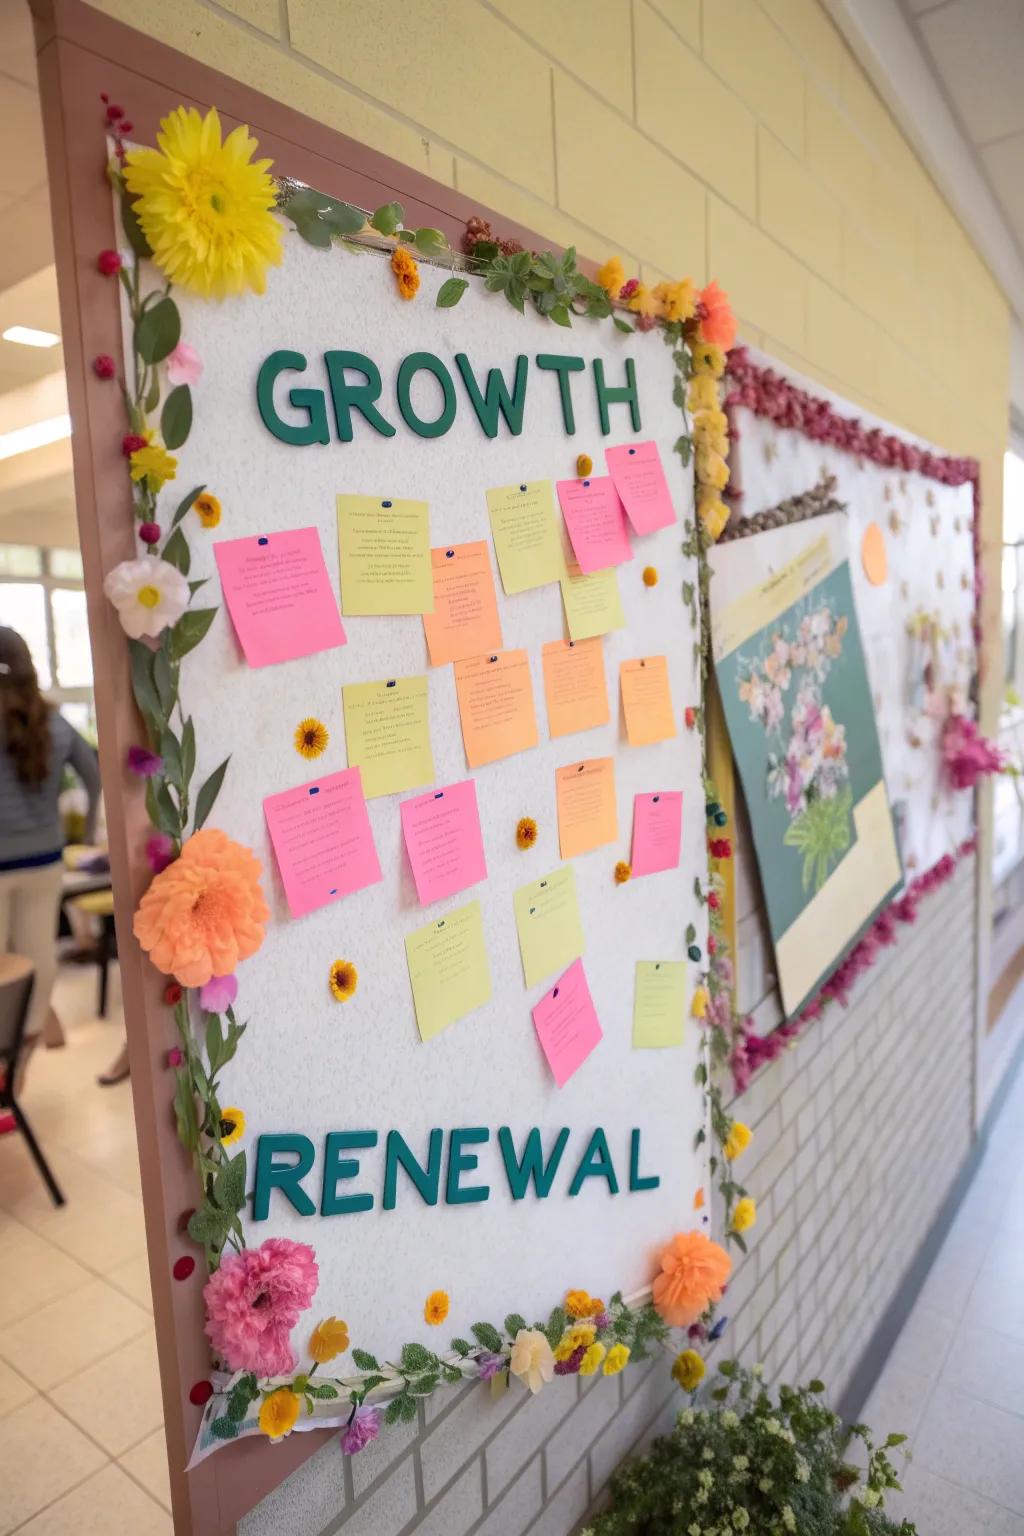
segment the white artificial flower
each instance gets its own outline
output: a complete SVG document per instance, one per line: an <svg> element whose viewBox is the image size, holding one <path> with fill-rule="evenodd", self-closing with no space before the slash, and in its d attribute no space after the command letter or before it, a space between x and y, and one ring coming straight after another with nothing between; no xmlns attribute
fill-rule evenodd
<svg viewBox="0 0 1024 1536"><path fill-rule="evenodd" d="M519 1329L510 1353L510 1369L529 1389L534 1394L538 1393L544 1385L552 1380L554 1372L554 1356L546 1337L539 1329Z"/></svg>
<svg viewBox="0 0 1024 1536"><path fill-rule="evenodd" d="M122 627L131 638L156 637L168 626L176 623L189 604L190 588L187 580L177 568L156 556L148 555L118 564L104 579L104 593L117 609Z"/></svg>

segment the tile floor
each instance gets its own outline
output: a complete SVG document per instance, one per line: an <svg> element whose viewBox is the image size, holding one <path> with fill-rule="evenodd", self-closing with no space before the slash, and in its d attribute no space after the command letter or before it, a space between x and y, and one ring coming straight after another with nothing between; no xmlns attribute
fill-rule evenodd
<svg viewBox="0 0 1024 1536"><path fill-rule="evenodd" d="M0 1138L0 1500L0 1536L172 1536L172 1524L130 1086L100 1089L94 1078L115 1056L123 1030L115 980L109 1020L95 1019L95 971L63 967L55 998L69 1041L63 1050L36 1053L23 1101L69 1203L55 1210L17 1134Z"/></svg>
<svg viewBox="0 0 1024 1536"><path fill-rule="evenodd" d="M41 1052L33 1064L24 1100L69 1200L63 1211L54 1210L17 1135L0 1138L0 1478L0 1536L173 1536L130 1090L98 1088L94 1077L115 1055L122 1031L115 983L109 1021L93 1017L94 973L63 968L55 997L69 1037L65 1050ZM913 1456L904 1476L905 1493L889 1509L915 1519L921 1536L1024 1536L1024 1076L1021 1072L999 1118L981 1169L863 1414L877 1431L907 1431Z"/></svg>
<svg viewBox="0 0 1024 1536"><path fill-rule="evenodd" d="M1024 1536L1024 1073L1020 1072L1002 1110L976 1178L862 1415L877 1430L907 1432L912 1459L903 1478L904 1494L886 1505L890 1513L914 1519L921 1536Z"/></svg>

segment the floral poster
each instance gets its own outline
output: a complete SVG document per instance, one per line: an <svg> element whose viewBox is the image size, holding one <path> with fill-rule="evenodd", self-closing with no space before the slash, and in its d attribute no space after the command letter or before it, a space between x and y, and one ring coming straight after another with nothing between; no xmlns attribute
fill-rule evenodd
<svg viewBox="0 0 1024 1536"><path fill-rule="evenodd" d="M728 604L714 621L715 665L733 752L746 796L776 959L776 972L787 1018L797 1011L901 883L902 875L847 559L833 560L829 538L817 537L782 571Z"/></svg>

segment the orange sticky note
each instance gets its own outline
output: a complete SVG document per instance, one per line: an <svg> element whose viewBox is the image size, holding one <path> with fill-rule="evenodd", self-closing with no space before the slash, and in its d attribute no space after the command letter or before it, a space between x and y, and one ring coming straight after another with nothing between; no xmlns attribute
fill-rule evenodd
<svg viewBox="0 0 1024 1536"><path fill-rule="evenodd" d="M542 648L543 675L550 736L554 738L606 724L610 718L602 640L598 637L576 642L562 640L546 643Z"/></svg>
<svg viewBox="0 0 1024 1536"><path fill-rule="evenodd" d="M431 550L434 603L434 612L422 615L431 666L441 666L451 662L500 650L503 641L487 542L480 541Z"/></svg>
<svg viewBox="0 0 1024 1536"><path fill-rule="evenodd" d="M538 734L528 654L525 650L514 650L457 661L454 668L463 737L468 766L475 768L538 745Z"/></svg>
<svg viewBox="0 0 1024 1536"><path fill-rule="evenodd" d="M614 767L614 759L606 757L571 764L556 770L556 789L560 850L562 859L570 859L616 840L618 835Z"/></svg>
<svg viewBox="0 0 1024 1536"><path fill-rule="evenodd" d="M628 742L633 746L647 745L675 737L677 733L670 690L666 656L654 656L625 661L620 664L620 682Z"/></svg>

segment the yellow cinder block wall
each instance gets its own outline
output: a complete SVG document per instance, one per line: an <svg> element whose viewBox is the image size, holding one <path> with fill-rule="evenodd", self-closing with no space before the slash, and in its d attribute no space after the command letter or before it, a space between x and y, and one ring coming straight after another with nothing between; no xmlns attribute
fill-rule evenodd
<svg viewBox="0 0 1024 1536"><path fill-rule="evenodd" d="M558 242L599 260L616 251L642 276L716 277L731 294L745 338L866 407L954 452L975 454L983 465L989 636L997 636L1002 460L1007 431L1009 318L1006 301L995 281L817 0L407 0L113 0L92 0L97 8L451 185ZM989 668L988 718L998 693L998 664Z"/></svg>

